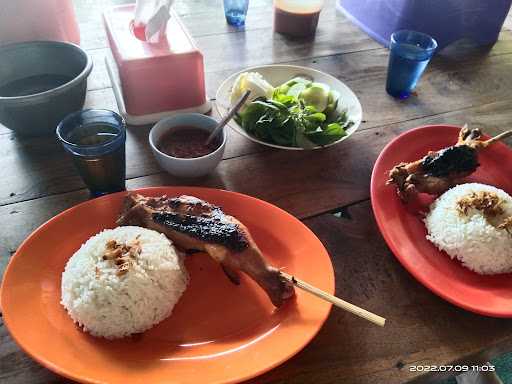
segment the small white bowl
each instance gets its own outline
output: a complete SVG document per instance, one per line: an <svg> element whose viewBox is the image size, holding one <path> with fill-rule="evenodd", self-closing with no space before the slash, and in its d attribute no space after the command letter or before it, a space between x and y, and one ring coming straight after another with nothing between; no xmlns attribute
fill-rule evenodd
<svg viewBox="0 0 512 384"><path fill-rule="evenodd" d="M196 113L184 113L163 119L154 125L149 134L149 142L153 153L160 167L172 175L179 177L198 177L203 176L213 171L222 159L227 141L227 134L224 128L221 133L222 137L222 143L215 151L205 156L194 158L179 158L167 155L158 149L157 145L164 134L175 130L183 126L200 128L204 130L210 132L214 129L218 122L211 117Z"/></svg>

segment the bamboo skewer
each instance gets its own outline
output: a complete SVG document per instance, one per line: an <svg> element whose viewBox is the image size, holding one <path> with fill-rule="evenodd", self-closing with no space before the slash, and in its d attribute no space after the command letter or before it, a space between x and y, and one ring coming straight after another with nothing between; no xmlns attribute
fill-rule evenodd
<svg viewBox="0 0 512 384"><path fill-rule="evenodd" d="M373 323L382 327L385 325L386 319L354 305L317 288L282 271L280 271L281 276L286 280L290 282L295 286L308 292L324 300L329 302L338 307L352 313Z"/></svg>
<svg viewBox="0 0 512 384"><path fill-rule="evenodd" d="M484 143L488 145L512 135L512 130L510 130L505 132L504 132L484 142Z"/></svg>
<svg viewBox="0 0 512 384"><path fill-rule="evenodd" d="M506 138L510 136L512 136L512 130L507 130L509 131L502 132L502 133L490 138L482 143L484 148L495 142L499 141ZM468 128L468 124L466 122L461 129L461 131Z"/></svg>

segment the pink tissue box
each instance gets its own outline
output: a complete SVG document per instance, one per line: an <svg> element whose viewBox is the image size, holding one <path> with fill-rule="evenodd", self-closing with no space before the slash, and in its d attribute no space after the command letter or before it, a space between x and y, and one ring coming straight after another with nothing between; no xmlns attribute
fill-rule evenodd
<svg viewBox="0 0 512 384"><path fill-rule="evenodd" d="M137 36L143 36L144 31L134 30L133 23L135 4L129 4L112 8L104 12L104 22L117 71L117 76L110 75L116 92L116 76L120 82L122 95L115 94L119 105L123 104L129 123L131 117L135 124L139 121L145 123L158 120L166 115L186 111L193 111L204 113L210 111L210 106L206 99L204 76L203 56L199 50L174 11L171 11L171 17L167 26L166 36L157 44L147 43Z"/></svg>

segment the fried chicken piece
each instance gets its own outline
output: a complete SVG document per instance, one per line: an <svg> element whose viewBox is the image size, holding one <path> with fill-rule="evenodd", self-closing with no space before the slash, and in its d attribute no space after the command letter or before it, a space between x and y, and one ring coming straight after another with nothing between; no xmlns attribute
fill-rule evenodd
<svg viewBox="0 0 512 384"><path fill-rule="evenodd" d="M475 172L479 165L478 160L478 152L497 141L512 135L512 131L508 131L488 140L481 140L482 132L478 129L470 129L465 125L460 131L458 140L456 144L438 151L431 151L422 159L409 163L400 163L389 172L389 179L386 184L394 184L401 199L407 201L419 193L438 195L458 184L466 177Z"/></svg>
<svg viewBox="0 0 512 384"><path fill-rule="evenodd" d="M268 263L255 243L246 227L234 217L227 215L218 207L197 198L189 196L181 196L176 198L158 197L146 197L136 194L130 194L125 199L124 206L117 223L121 225L136 225L155 230L164 234L179 247L187 251L204 251L220 264L228 277L235 283L239 284L239 277L237 271L242 271L248 275L265 290L273 304L277 307L281 306L284 300L294 295L293 285L282 278L279 271Z"/></svg>

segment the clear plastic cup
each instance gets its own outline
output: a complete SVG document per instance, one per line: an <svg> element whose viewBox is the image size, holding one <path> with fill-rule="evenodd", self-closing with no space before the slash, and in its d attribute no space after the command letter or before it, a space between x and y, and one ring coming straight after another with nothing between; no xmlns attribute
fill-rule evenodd
<svg viewBox="0 0 512 384"><path fill-rule="evenodd" d="M235 26L241 26L245 25L246 16L248 10L249 0L224 0L224 10L226 19L229 24Z"/></svg>
<svg viewBox="0 0 512 384"><path fill-rule="evenodd" d="M402 99L408 98L412 93L434 53L437 47L437 43L435 39L428 35L420 32L405 30L401 30L392 34L391 38L388 71L386 89L387 93L394 97Z"/></svg>

